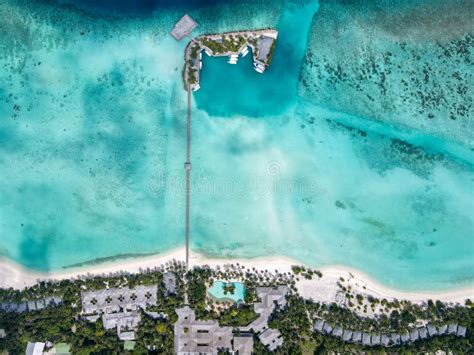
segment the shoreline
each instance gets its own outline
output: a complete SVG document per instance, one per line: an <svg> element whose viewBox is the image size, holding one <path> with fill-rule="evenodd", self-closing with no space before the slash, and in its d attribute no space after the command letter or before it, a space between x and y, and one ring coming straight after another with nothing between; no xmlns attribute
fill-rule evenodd
<svg viewBox="0 0 474 355"><path fill-rule="evenodd" d="M431 299L451 303L459 303L464 305L465 299L474 299L474 285L451 290L433 291L412 291L398 290L384 285L370 276L359 270L340 265L334 265L317 268L324 274L321 278L314 276L312 280L307 280L300 276L300 280L295 283L301 296L325 303L335 302L339 287L340 277L344 278L343 286L351 286L353 292L389 300L397 299L418 303ZM124 271L134 273L150 268L154 268L173 261L184 261L185 247L180 247L165 253L151 256L136 258L128 258L70 268L61 271L47 272L33 271L5 258L0 258L0 288L11 288L20 289L30 286L42 280L58 280L76 278L81 276L102 275ZM285 272L291 272L291 265L302 265L302 263L286 257L260 257L252 259L219 259L209 258L202 254L190 252L190 267L208 265L213 267L236 264L252 269Z"/></svg>

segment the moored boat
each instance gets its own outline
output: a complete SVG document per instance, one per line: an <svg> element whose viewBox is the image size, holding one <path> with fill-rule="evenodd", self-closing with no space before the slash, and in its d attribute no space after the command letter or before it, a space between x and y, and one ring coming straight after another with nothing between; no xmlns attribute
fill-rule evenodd
<svg viewBox="0 0 474 355"><path fill-rule="evenodd" d="M248 47L244 47L240 53L241 56L244 57L248 54L249 50L248 51Z"/></svg>
<svg viewBox="0 0 474 355"><path fill-rule="evenodd" d="M257 73L262 73L264 72L266 68L262 64L256 63L254 61L254 67L255 71L259 72Z"/></svg>
<svg viewBox="0 0 474 355"><path fill-rule="evenodd" d="M238 55L234 54L232 54L229 56L228 63L231 64L237 64L238 59Z"/></svg>

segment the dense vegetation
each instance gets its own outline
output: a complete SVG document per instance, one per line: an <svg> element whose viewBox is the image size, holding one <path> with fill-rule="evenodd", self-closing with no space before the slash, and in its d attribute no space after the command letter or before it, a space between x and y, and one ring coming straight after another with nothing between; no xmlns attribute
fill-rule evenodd
<svg viewBox="0 0 474 355"><path fill-rule="evenodd" d="M288 297L289 307L276 313L269 326L280 330L285 340L282 348L278 349L277 354L299 354L308 353L322 354L332 351L344 353L350 353L369 351L373 353L387 353L382 346L367 347L357 344L344 343L341 339L331 336L327 336L317 333L313 333L311 319L318 317L326 319L351 329L358 328L361 324L366 331L383 329L383 323L387 320L383 317L379 319L361 318L346 309L339 307L334 304L328 306L308 301L296 295ZM441 336L420 341L407 345L389 348L391 353L408 353L415 354L440 350L451 351L456 354L469 354L474 350L474 334L470 331L474 326L474 308L457 306L449 308L445 307L434 309L432 304L424 312L430 313L435 312L446 312L444 319L458 322L468 327L468 333L465 339L449 335ZM407 316L406 325L411 322L411 318ZM394 329L401 329L400 325Z"/></svg>
<svg viewBox="0 0 474 355"><path fill-rule="evenodd" d="M77 317L81 310L80 296L81 290L96 290L108 287L116 287L125 286L133 288L138 285L145 285L162 284L162 270L154 270L136 274L123 273L104 277L95 277L73 280L65 280L54 283L42 282L32 287L21 291L10 289L0 289L0 302L28 300L33 300L52 295L60 296L64 302L58 307L50 306L40 311L25 312L20 314L11 312L0 312L0 329L4 329L7 335L5 339L0 339L0 351L7 350L13 354L24 353L28 341L43 341L47 340L53 343L65 342L71 345L71 351L75 354L110 353L117 352L124 353L123 342L118 340L116 330L105 331L100 320L95 323L88 323ZM173 337L172 324L176 319L174 308L183 304L184 285L182 281L183 269L178 265L174 265L173 269L177 276L177 294L172 297L168 297L163 293L164 287L158 287L158 305L156 309L170 316L168 321L154 320L143 314L138 333L139 337L135 347L136 351L143 350L147 346L154 346L166 354L173 346Z"/></svg>
<svg viewBox="0 0 474 355"><path fill-rule="evenodd" d="M246 39L240 35L233 36L232 34L228 36L222 36L220 40L218 41L212 39L207 37L201 39L202 44L209 48L215 54L220 54L228 52L236 52L246 43Z"/></svg>
<svg viewBox="0 0 474 355"><path fill-rule="evenodd" d="M158 288L158 305L147 309L164 315L155 319L142 312L141 323L136 333L137 337L134 350L124 351L124 342L118 339L116 330L106 331L100 320L95 323L84 322L79 315L81 310L80 291L113 287L162 284L163 269L149 270L140 274L123 273L109 276L54 282L43 282L21 291L10 289L0 289L0 302L11 301L31 300L54 295L62 297L63 303L56 307L50 306L40 311L17 313L0 312L0 329L5 329L7 335L5 339L0 339L0 353L5 350L12 354L23 354L28 341L49 341L53 343L65 342L71 345L71 351L78 354L119 353L123 354L172 353L174 344L173 325L177 319L175 308L184 307L186 293L188 304L195 310L198 319L217 319L222 326L245 326L258 317L252 307L257 298L255 290L257 286L288 284L294 289L294 279L301 276L305 278L322 277L319 272L296 266L292 273L283 274L276 272L250 270L236 264L225 270L205 268L194 268L186 273L181 265L170 266L177 276L177 294L167 295L163 286ZM365 301L371 307L383 307L384 312L372 317L362 316L353 310L333 304L329 305L307 301L294 292L288 298L288 307L275 311L269 326L280 330L284 339L284 345L277 350L277 354L317 354L332 351L344 353L369 351L373 353L385 353L382 347L365 348L361 345L344 343L340 339L312 332L312 325L315 318L321 318L333 325L337 324L345 328L380 332L399 331L410 328L419 321L437 324L445 324L452 321L466 326L468 330L466 339L447 335L417 342L413 344L390 348L390 352L407 353L417 353L440 350L463 354L472 353L474 341L472 330L474 326L474 308L469 300L465 306L449 306L441 302L428 301L425 305L416 305L406 302L390 302L373 298ZM245 303L239 305L227 302L218 302L207 296L207 289L215 280L232 280L241 279L246 287ZM268 353L255 336L254 349L257 354ZM346 289L349 301L358 304L361 298Z"/></svg>

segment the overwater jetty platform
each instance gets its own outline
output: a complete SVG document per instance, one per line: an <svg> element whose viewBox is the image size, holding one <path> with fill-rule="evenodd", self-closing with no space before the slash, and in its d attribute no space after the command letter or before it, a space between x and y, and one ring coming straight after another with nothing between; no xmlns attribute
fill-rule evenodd
<svg viewBox="0 0 474 355"><path fill-rule="evenodd" d="M249 52L249 48L252 53L254 69L260 73L264 72L271 62L275 47L276 40L278 36L278 31L271 29L254 30L229 32L218 34L211 34L201 35L192 39L187 46L185 52L185 65L183 71L183 80L185 89L195 91L200 88L200 71L202 68L202 57L203 51L207 56L217 57L228 56L228 64L236 64L239 58L246 56Z"/></svg>
<svg viewBox="0 0 474 355"><path fill-rule="evenodd" d="M183 38L191 34L192 31L197 27L197 23L187 14L185 14L175 25L171 32L170 33L172 37L179 41Z"/></svg>

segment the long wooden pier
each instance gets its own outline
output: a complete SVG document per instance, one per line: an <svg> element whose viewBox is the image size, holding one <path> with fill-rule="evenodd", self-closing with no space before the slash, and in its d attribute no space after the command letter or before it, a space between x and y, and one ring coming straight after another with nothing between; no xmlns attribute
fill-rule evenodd
<svg viewBox="0 0 474 355"><path fill-rule="evenodd" d="M187 156L185 165L186 173L186 225L185 229L186 239L186 269L189 270L189 233L190 211L190 184L191 162L190 157L191 135L191 90L188 86L187 109Z"/></svg>

